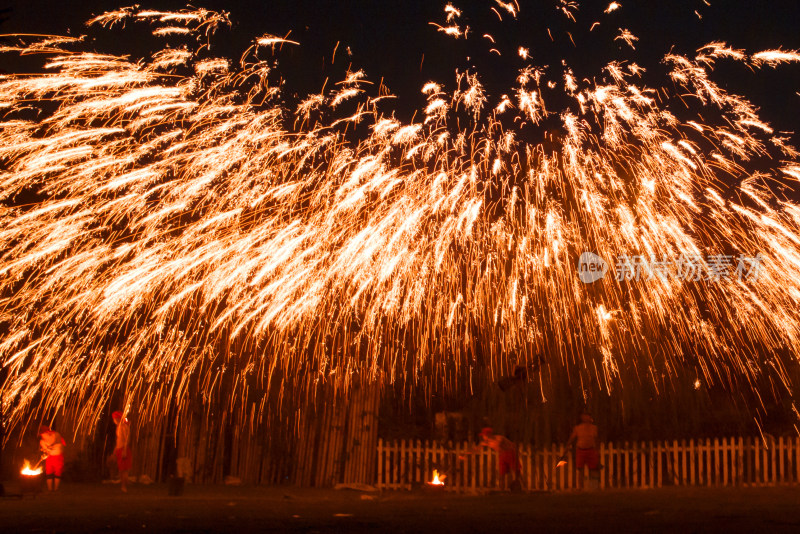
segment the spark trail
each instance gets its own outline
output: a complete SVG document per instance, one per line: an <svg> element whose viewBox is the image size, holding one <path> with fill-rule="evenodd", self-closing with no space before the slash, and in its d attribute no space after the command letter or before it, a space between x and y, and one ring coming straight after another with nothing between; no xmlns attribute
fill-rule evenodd
<svg viewBox="0 0 800 534"><path fill-rule="evenodd" d="M243 415L312 396L321 382L347 389L357 378L411 391L469 392L478 376L492 380L544 357L542 389L560 377L589 390L612 394L648 382L660 392L685 373L709 383L766 396L793 396L800 339L800 206L781 195L776 184L794 186L800 177L796 150L763 121L746 98L726 92L712 79L717 62L742 62L757 71L800 59L798 52L781 50L750 52L713 42L690 57L666 55L669 77L660 88L643 85L637 64L613 62L589 82L567 67L538 67L528 49L499 50L491 39L460 22L461 10L448 5L438 26L443 38L481 39L499 55L519 56L523 63L515 86L502 96L488 94L476 72L457 72L455 85L433 81L422 88L428 100L418 122L402 123L386 110L388 95L369 94L362 72L351 72L334 91L307 96L294 110L282 107L270 57L297 43L271 35L258 37L239 63L211 56L203 43L228 16L198 9L171 13L131 8L98 16L88 23L112 31L120 24L148 23L155 37L186 35L192 46L163 49L145 60L81 51L82 40L56 36L4 46L5 53L47 53L45 74L0 77L0 356L5 376L1 391L4 415L19 423L34 413L70 410L90 423L120 388L145 420L163 417L169 405L185 409L221 393L229 410ZM579 281L577 260L587 250L610 262L610 274L590 285ZM757 278L737 276L740 255L763 258ZM658 275L653 262L672 268L693 267L693 278ZM519 4L498 2L492 11L501 19L518 16ZM638 50L645 44L628 30L621 29L616 39ZM579 4L562 1L557 9L574 22ZM690 107L673 107L664 93L692 102ZM609 4L607 17L624 12L624 4ZM649 259L648 264L617 262L620 257ZM545 136L544 122L561 125Z"/></svg>

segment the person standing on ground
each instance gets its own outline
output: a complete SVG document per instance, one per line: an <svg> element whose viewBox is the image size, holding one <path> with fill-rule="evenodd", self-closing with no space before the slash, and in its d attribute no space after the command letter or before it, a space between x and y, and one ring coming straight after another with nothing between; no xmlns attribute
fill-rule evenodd
<svg viewBox="0 0 800 534"><path fill-rule="evenodd" d="M580 417L580 423L574 427L567 444L567 448L574 443L576 447L576 465L578 472L578 482L580 487L583 488L584 466L588 466L591 479L598 473L600 467L599 462L599 455L597 450L598 442L598 428L594 423L590 414L583 412Z"/></svg>
<svg viewBox="0 0 800 534"><path fill-rule="evenodd" d="M121 488L122 492L127 492L128 473L132 465L132 453L129 445L130 435L130 426L127 420L119 410L112 413L113 422L117 425L116 434L116 442L114 454L116 459L120 476Z"/></svg>
<svg viewBox="0 0 800 534"><path fill-rule="evenodd" d="M38 432L40 440L40 449L45 459L45 472L48 491L57 491L59 488L64 466L64 458L63 453L66 442L60 434L46 425L41 425Z"/></svg>
<svg viewBox="0 0 800 534"><path fill-rule="evenodd" d="M513 475L512 486L519 486L520 480L521 465L518 458L517 450L515 444L504 436L494 433L492 428L486 426L480 433L481 442L467 453L477 452L480 448L485 447L491 448L497 453L498 457L499 487L502 492L506 487L506 477L509 473ZM464 456L459 457L463 460Z"/></svg>

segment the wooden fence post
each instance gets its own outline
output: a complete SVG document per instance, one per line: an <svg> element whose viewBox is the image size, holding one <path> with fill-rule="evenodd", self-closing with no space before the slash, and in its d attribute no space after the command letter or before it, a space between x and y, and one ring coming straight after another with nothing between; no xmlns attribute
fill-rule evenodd
<svg viewBox="0 0 800 534"><path fill-rule="evenodd" d="M756 464L754 472L755 478L756 485L761 485L761 483L764 479L764 472L765 470L762 464L763 459L762 448L762 444L760 439L754 437L755 462Z"/></svg>
<svg viewBox="0 0 800 534"><path fill-rule="evenodd" d="M600 475L599 488L602 489L606 487L606 477L608 473L608 461L606 447L606 443L601 443L599 447L599 451L600 463L603 467L598 475Z"/></svg>
<svg viewBox="0 0 800 534"><path fill-rule="evenodd" d="M793 436L792 441L793 439L794 447L793 445L794 455L795 477L794 482L800 484L800 436Z"/></svg>
<svg viewBox="0 0 800 534"><path fill-rule="evenodd" d="M377 487L382 490L384 485L383 476L383 466L382 462L383 454L383 442L382 438L379 438L377 448Z"/></svg>

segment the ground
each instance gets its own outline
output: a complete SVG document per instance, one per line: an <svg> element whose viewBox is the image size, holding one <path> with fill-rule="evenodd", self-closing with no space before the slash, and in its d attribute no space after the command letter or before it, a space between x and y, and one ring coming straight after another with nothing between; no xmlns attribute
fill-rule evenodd
<svg viewBox="0 0 800 534"><path fill-rule="evenodd" d="M213 486L187 486L182 497L169 496L166 485L132 486L129 494L122 494L116 485L65 485L60 494L16 499L7 497L0 500L0 532L74 533L81 532L238 532L322 533L403 532L465 533L500 532L677 532L684 534L695 532L798 532L800 528L800 487L756 488L668 488L655 490L475 495L458 495L418 490L413 492L384 492L368 500L356 491L315 490Z"/></svg>

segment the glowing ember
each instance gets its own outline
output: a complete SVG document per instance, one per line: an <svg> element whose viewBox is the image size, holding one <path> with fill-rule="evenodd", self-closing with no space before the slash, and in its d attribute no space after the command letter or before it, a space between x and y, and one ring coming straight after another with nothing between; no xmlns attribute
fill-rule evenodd
<svg viewBox="0 0 800 534"><path fill-rule="evenodd" d="M21 473L24 476L34 476L39 475L43 472L42 468L37 466L34 468L31 467L30 463L25 459Z"/></svg>

